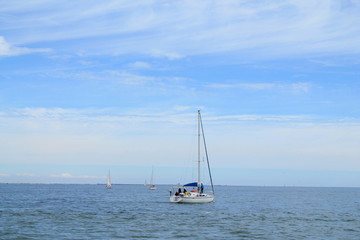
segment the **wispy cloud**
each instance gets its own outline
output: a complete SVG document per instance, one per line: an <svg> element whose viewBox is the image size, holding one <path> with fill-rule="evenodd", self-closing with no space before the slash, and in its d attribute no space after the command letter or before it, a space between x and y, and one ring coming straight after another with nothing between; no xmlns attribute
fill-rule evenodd
<svg viewBox="0 0 360 240"><path fill-rule="evenodd" d="M138 69L149 69L151 68L151 64L147 62L139 61L138 61L128 64L128 67Z"/></svg>
<svg viewBox="0 0 360 240"><path fill-rule="evenodd" d="M312 84L307 82L297 82L293 83L228 83L230 84L222 83L217 83L209 84L206 86L211 88L226 89L230 89L235 88L247 90L260 91L273 90L292 93L306 93L310 91L312 86Z"/></svg>
<svg viewBox="0 0 360 240"><path fill-rule="evenodd" d="M26 3L6 3L0 13L3 13L1 30L21 45L53 41L81 39L92 39L81 43L82 49L95 52L106 52L112 54L136 53L167 57L171 59L175 59L190 55L252 51L253 55L277 57L295 55L351 54L360 52L359 17L360 4L358 1L319 0L313 1L290 0L278 1L209 1L199 2L189 1L169 2L145 1L110 1L105 4L92 1L77 1L71 4L61 4L55 1L40 2L30 5ZM86 3L87 10L82 9ZM68 47L74 48L71 42Z"/></svg>
<svg viewBox="0 0 360 240"><path fill-rule="evenodd" d="M230 116L209 116L205 118L208 121L222 121L220 122L227 121L277 121L292 121L296 122L307 121L313 119L309 116L293 115L234 115Z"/></svg>
<svg viewBox="0 0 360 240"><path fill-rule="evenodd" d="M33 48L17 47L13 46L7 42L3 36L0 36L0 56L14 56L27 54L39 52L48 52L52 50L44 47L43 49Z"/></svg>
<svg viewBox="0 0 360 240"><path fill-rule="evenodd" d="M276 87L276 84L270 83L241 83L229 84L217 83L213 83L206 86L213 88L239 88L251 90L265 90L272 89Z"/></svg>
<svg viewBox="0 0 360 240"><path fill-rule="evenodd" d="M25 109L20 109L16 112L20 115L28 116L38 118L58 118L58 117L66 114L68 115L73 111L60 108L47 109L45 108L23 108Z"/></svg>
<svg viewBox="0 0 360 240"><path fill-rule="evenodd" d="M293 93L306 93L310 91L313 86L311 83L305 82L298 82L296 83L292 83L288 85L285 85L284 88L285 91L289 91Z"/></svg>
<svg viewBox="0 0 360 240"><path fill-rule="evenodd" d="M160 122L177 123L193 122L194 112L201 107L197 106L174 106L172 111L168 111L155 113L151 112L147 113L142 109L138 110L133 110L128 112L124 112L119 109L76 109L54 108L32 108L16 109L7 112L3 112L1 120L10 119L35 119L41 121L50 121L54 120L84 122L127 122L131 123L138 122ZM313 117L302 115L231 115L219 116L206 114L203 118L209 121L223 121L228 120L235 121L233 120L244 121L302 121L311 119L314 120Z"/></svg>
<svg viewBox="0 0 360 240"><path fill-rule="evenodd" d="M196 107L192 106L175 106L173 109L176 111L181 111L179 112L186 111L191 109L195 109ZM197 107L197 109L198 108L200 107Z"/></svg>
<svg viewBox="0 0 360 240"><path fill-rule="evenodd" d="M100 71L88 70L77 70L67 69L67 71L62 70L57 70L49 71L45 70L40 73L42 78L53 77L63 79L85 80L86 81L106 82L114 84L118 84L131 86L135 86L166 87L173 88L177 86L182 87L183 83L189 81L190 79L182 77L170 76L158 76L141 74L134 71L122 70L106 69ZM144 62L138 62L131 66L138 68L143 68L151 67L151 65Z"/></svg>

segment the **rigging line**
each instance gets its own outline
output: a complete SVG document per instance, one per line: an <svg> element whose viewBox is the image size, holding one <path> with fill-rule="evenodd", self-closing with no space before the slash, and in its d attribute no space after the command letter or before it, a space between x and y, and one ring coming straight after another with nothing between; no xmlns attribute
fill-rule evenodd
<svg viewBox="0 0 360 240"><path fill-rule="evenodd" d="M209 160L208 157L207 149L206 144L204 131L203 127L202 120L200 112L200 110L199 110L200 126L201 124L202 133L203 137L204 145L206 156L208 168L211 184L212 189L214 196L215 194L213 184L212 177L211 173Z"/></svg>
<svg viewBox="0 0 360 240"><path fill-rule="evenodd" d="M200 169L201 171L200 167L201 163L200 165L200 138L201 140L200 133L200 125L201 119L200 110L198 110L198 182L197 180L198 184L198 192L200 192L201 181L200 176Z"/></svg>

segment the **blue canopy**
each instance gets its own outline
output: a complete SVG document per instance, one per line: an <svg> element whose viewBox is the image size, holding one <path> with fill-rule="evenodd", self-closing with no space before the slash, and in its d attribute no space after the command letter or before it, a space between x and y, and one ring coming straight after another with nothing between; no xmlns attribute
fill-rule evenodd
<svg viewBox="0 0 360 240"><path fill-rule="evenodd" d="M197 187L198 185L198 183L196 182L191 182L193 183L189 183L182 186L186 187L188 186L191 187ZM204 188L204 186L201 182L201 188Z"/></svg>

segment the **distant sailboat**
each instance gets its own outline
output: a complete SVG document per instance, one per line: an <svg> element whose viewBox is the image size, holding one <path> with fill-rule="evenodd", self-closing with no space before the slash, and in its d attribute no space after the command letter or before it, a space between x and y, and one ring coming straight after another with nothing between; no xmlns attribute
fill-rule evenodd
<svg viewBox="0 0 360 240"><path fill-rule="evenodd" d="M200 110L198 112L198 177L197 182L188 183L180 187L178 186L174 187L170 192L170 202L177 203L206 203L213 202L215 197L209 162L208 157L205 139ZM201 134L203 139L204 149L206 154L207 164L211 185L212 189L212 193L204 193L204 186L200 178L200 150ZM193 190L188 191L187 188L191 188Z"/></svg>
<svg viewBox="0 0 360 240"><path fill-rule="evenodd" d="M152 166L152 171L150 185L149 190L156 190L156 187L154 183L153 182L153 168Z"/></svg>
<svg viewBox="0 0 360 240"><path fill-rule="evenodd" d="M147 186L147 180L145 178L144 186Z"/></svg>
<svg viewBox="0 0 360 240"><path fill-rule="evenodd" d="M112 187L110 177L110 170L109 170L107 178L107 183L106 187L107 189L111 189Z"/></svg>

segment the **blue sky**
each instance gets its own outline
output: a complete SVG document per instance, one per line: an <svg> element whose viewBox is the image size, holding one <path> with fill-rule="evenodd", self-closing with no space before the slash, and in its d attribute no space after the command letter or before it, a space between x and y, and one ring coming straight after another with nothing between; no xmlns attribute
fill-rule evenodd
<svg viewBox="0 0 360 240"><path fill-rule="evenodd" d="M156 183L175 183L189 179L196 149L196 111L201 109L216 184L252 185L323 186L360 186L360 24L360 0L325 0L303 1L298 0L185 1L77 1L65 4L59 1L0 1L0 24L0 182L87 183L105 182L107 171L111 168L113 181L119 183L142 183L149 178L153 165Z"/></svg>

